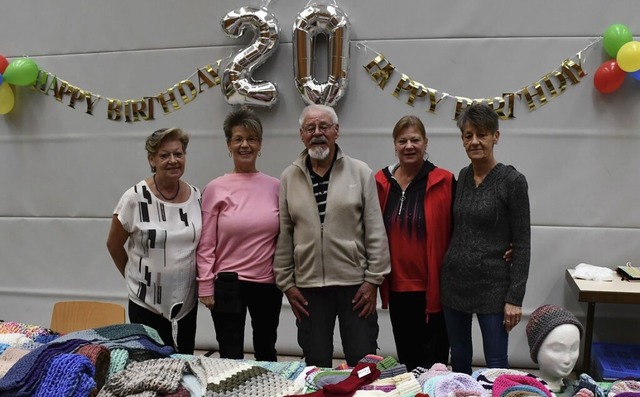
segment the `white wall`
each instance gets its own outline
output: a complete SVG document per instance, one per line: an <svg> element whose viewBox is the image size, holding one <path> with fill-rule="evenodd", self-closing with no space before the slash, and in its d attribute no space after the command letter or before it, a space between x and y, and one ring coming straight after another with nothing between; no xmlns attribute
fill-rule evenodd
<svg viewBox="0 0 640 397"><path fill-rule="evenodd" d="M48 325L54 301L66 299L100 299L126 303L125 286L104 248L112 210L125 189L149 174L143 140L151 131L164 126L178 125L192 134L185 179L198 186L231 169L222 132L222 119L230 109L218 87L202 92L196 100L168 116L157 112L155 121L128 123L107 120L105 98L91 116L26 87L16 88L16 107L0 120L0 319ZM352 24L349 91L337 106L342 131L339 142L346 152L378 169L394 160L390 129L403 114L419 114L428 127L430 160L456 173L467 163L453 119L454 101L445 101L433 115L422 102L412 108L391 94L399 74L381 91L362 68L376 55L355 46L357 42L386 55L400 72L438 91L473 98L493 97L529 85L586 47L612 23L625 23L633 32L640 33L639 2L623 0L612 3L595 0L536 1L410 0L392 3L380 0L356 0L339 2ZM600 41L587 51L583 68L589 75L541 108L530 112L523 101L516 102L515 119L501 122L502 138L496 150L497 160L515 165L529 180L532 217L532 261L522 324L511 333L510 350L512 366L531 366L524 328L528 314L543 303L565 306L584 321L586 306L577 302L564 280L564 270L582 262L612 267L630 261L639 262L640 213L637 209L640 136L640 83L629 78L618 92L607 96L596 93L592 80L597 66L607 58ZM41 68L78 87L109 98L130 99L159 93L247 43L249 38L234 40L223 35L219 22L228 11L251 3L235 0L214 1L118 0L108 2L64 0L53 2L22 0L2 9L0 52L8 58L30 55ZM257 109L266 127L259 169L277 177L302 148L297 133L297 117L304 105L293 84L291 29L296 15L307 2L275 1L268 5L282 28L280 45L274 56L257 71L256 78L270 80L278 85L281 100L270 109ZM639 319L621 321L629 308L612 305L598 305L595 340L636 342L630 331ZM282 312L278 346L281 353L298 354L292 313L286 306ZM199 316L198 344L201 349L215 347L213 325L203 309ZM380 355L395 354L387 312L380 310ZM482 362L481 347L476 343L475 363Z"/></svg>

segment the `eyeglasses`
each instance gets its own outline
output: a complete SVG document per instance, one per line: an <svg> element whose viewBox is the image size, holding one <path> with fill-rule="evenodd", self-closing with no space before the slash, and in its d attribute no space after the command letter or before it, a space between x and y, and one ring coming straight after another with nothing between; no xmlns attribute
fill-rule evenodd
<svg viewBox="0 0 640 397"><path fill-rule="evenodd" d="M313 134L317 130L318 130L323 134L325 134L329 129L335 125L336 124L325 124L323 123L318 125L312 124L307 125L302 127L302 129L305 133L309 134Z"/></svg>
<svg viewBox="0 0 640 397"><path fill-rule="evenodd" d="M235 145L240 145L245 141L250 145L254 145L259 143L260 141L258 137L256 136L250 136L246 138L239 136L235 136L230 139L231 143Z"/></svg>

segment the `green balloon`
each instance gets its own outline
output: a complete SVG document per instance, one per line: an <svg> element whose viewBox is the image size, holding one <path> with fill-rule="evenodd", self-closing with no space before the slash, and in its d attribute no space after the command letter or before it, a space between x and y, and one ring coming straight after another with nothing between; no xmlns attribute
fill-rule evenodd
<svg viewBox="0 0 640 397"><path fill-rule="evenodd" d="M31 58L20 58L10 62L3 74L4 81L17 86L28 86L33 84L36 80L38 75L39 69L36 63Z"/></svg>
<svg viewBox="0 0 640 397"><path fill-rule="evenodd" d="M619 49L625 44L633 40L632 35L628 27L622 24L614 24L609 26L606 30L604 34L603 44L604 48L608 55L614 58L616 57Z"/></svg>

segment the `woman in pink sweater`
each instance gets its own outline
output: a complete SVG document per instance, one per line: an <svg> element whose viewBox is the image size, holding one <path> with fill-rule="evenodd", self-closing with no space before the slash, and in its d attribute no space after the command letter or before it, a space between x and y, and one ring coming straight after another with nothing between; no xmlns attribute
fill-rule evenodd
<svg viewBox="0 0 640 397"><path fill-rule="evenodd" d="M239 359L244 358L244 332L247 309L251 317L255 358L262 361L277 361L275 346L283 295L276 286L273 274L273 257L279 229L279 215L278 204L279 180L259 172L256 167L256 159L260 154L262 138L262 124L254 113L246 109L231 112L224 121L224 131L230 156L234 164L233 171L217 178L208 183L202 195L202 234L197 250L198 285L200 301L211 310L221 357Z"/></svg>

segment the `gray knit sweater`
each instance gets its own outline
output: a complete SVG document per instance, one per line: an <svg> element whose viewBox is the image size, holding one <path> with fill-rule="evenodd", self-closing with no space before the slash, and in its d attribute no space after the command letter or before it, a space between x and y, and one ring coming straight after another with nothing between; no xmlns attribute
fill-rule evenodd
<svg viewBox="0 0 640 397"><path fill-rule="evenodd" d="M454 227L452 239L444 259L441 277L441 298L443 305L459 311L470 313L498 313L503 311L505 302L521 306L525 292L530 260L530 210L526 178L513 167L498 163L490 172L479 186L475 186L472 164L460 171L454 205ZM503 255L509 248L509 243L513 244L512 262L504 262Z"/></svg>

